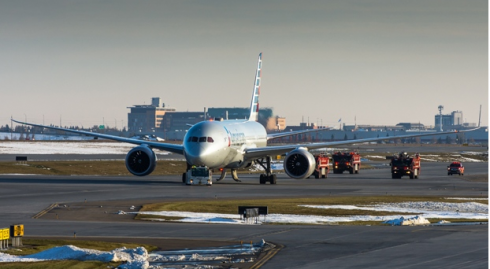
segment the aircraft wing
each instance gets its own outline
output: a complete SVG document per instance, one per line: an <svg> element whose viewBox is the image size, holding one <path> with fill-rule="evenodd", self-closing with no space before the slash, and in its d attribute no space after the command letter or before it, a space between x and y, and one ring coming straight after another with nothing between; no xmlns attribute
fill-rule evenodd
<svg viewBox="0 0 490 269"><path fill-rule="evenodd" d="M111 135L77 130L57 127L41 125L37 124L30 123L17 121L12 119L16 123L38 127L56 130L68 132L90 136L94 137L98 137L111 140L128 143L132 144L139 145L145 144L151 148L168 151L173 153L182 154L183 156L184 149L183 145L172 144L135 139Z"/></svg>
<svg viewBox="0 0 490 269"><path fill-rule="evenodd" d="M268 140L276 138L286 137L294 135L308 133L312 132L316 132L325 130L327 129L310 129L306 130L303 130L287 132L283 132L277 133L267 134L267 140Z"/></svg>
<svg viewBox="0 0 490 269"><path fill-rule="evenodd" d="M347 140L331 142L314 143L304 144L298 144L275 146L271 146L256 148L251 148L245 149L244 155L246 159L254 159L261 158L267 156L277 155L281 155L300 147L303 147L309 149L315 149L343 145L362 143L369 142L373 142L387 140L401 139L427 136L449 134L454 134L468 132L476 130L481 127L476 128L467 130L459 131L435 132L429 133L409 135L394 136L390 137L368 138L363 139Z"/></svg>

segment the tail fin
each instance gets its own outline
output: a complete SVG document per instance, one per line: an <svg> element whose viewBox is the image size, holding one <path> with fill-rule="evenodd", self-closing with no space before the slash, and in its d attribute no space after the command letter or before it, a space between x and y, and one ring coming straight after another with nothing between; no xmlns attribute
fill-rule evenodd
<svg viewBox="0 0 490 269"><path fill-rule="evenodd" d="M256 73L254 83L254 88L251 101L249 121L257 121L258 119L259 105L259 99L260 89L261 79L262 59L262 53L260 53L258 57L258 60Z"/></svg>

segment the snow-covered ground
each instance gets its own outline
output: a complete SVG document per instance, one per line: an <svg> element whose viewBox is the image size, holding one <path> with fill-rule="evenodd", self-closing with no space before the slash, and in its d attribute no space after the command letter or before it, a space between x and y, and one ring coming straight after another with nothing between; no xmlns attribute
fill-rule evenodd
<svg viewBox="0 0 490 269"><path fill-rule="evenodd" d="M257 224L268 223L287 223L324 224L344 222L363 221L386 221L403 218L406 219L418 216L426 218L453 219L466 219L470 220L481 219L488 219L488 205L474 202L460 203L428 202L411 202L409 203L386 203L369 206L337 205L332 206L302 205L301 206L314 208L327 209L361 210L391 212L400 212L400 214L384 216L363 215L349 216L327 216L305 215L275 214L270 214L266 216L262 216L257 220ZM256 223L241 219L241 215L233 214L201 213L174 211L147 211L145 212L129 212L132 214L143 214L157 216L162 216L162 218L153 218L154 221L165 221L165 217L179 217L183 219L178 220L172 219L174 221L200 223L216 223L242 225Z"/></svg>
<svg viewBox="0 0 490 269"><path fill-rule="evenodd" d="M75 260L86 261L93 260L107 262L127 262L118 268L148 268L149 265L148 260L148 253L146 249L142 247L140 247L133 249L120 248L112 251L103 251L79 248L71 245L66 246L58 246L35 254L24 256L18 256L6 254L0 252L0 262L33 262L49 260Z"/></svg>
<svg viewBox="0 0 490 269"><path fill-rule="evenodd" d="M63 135L50 135L38 134L34 134L34 139L32 139L32 134L24 134L16 133L4 132L0 132L0 140L18 140L22 137L26 138L26 135L29 140L43 140L56 141L71 140L75 141L82 140L92 140L95 138L87 136Z"/></svg>
<svg viewBox="0 0 490 269"><path fill-rule="evenodd" d="M116 142L56 142L22 141L23 142L9 141L11 142L0 143L0 154L127 154L135 145L126 143ZM160 154L171 154L169 152L156 150L155 153Z"/></svg>
<svg viewBox="0 0 490 269"><path fill-rule="evenodd" d="M35 254L24 256L19 256L7 254L0 252L0 262L36 262L50 260L68 260L91 261L114 262L125 262L117 268L126 269L140 269L153 268L157 269L172 268L212 268L208 264L217 264L217 265L248 262L255 262L252 256L261 251L265 245L265 240L252 244L235 245L213 248L191 249L167 251L157 251L149 254L144 247L138 247L134 249L119 248L112 251L102 251L90 249L79 248L75 246L69 245L55 247ZM246 256L250 256L247 260L240 258L233 258L237 255Z"/></svg>

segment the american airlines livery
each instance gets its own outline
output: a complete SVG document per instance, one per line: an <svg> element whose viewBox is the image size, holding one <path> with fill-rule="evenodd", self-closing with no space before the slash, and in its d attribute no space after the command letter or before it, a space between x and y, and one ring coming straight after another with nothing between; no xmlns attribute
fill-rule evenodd
<svg viewBox="0 0 490 269"><path fill-rule="evenodd" d="M310 176L315 168L315 159L308 150L349 144L446 134L454 134L456 131L451 131L377 138L372 138L330 142L273 146L267 146L267 140L275 138L289 136L310 131L302 131L267 134L266 129L257 120L258 116L262 63L262 53L259 54L250 107L250 114L248 120L203 121L191 126L187 132L182 145L141 140L91 132L47 126L13 120L17 123L97 137L139 145L129 151L125 159L126 166L129 172L137 176L145 176L151 174L155 168L157 159L154 149L163 150L184 155L187 163L187 170L183 174L182 181L188 185L193 184L201 175L205 180L203 184L212 185L212 179L209 170L222 170L221 175L218 180L223 180L228 168L234 180L238 182L237 169L249 167L254 164L259 164L266 172L260 175L260 184L276 184L276 177L271 168L271 156L281 155L285 154L284 165L284 170L289 177L297 179L304 179ZM468 132L479 128L480 123L477 128L458 132Z"/></svg>

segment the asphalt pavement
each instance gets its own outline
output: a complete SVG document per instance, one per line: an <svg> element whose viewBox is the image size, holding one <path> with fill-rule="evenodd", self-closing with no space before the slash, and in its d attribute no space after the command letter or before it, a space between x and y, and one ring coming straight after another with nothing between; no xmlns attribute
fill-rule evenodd
<svg viewBox="0 0 490 269"><path fill-rule="evenodd" d="M38 213L55 203L89 203L93 205L109 203L117 203L123 206L140 206L144 203L182 200L237 199L285 197L403 195L437 196L442 197L488 197L488 180L480 180L488 176L488 163L465 163L465 176L446 176L446 163L424 163L420 178L415 180L406 179L392 179L388 168L363 170L358 174L329 174L327 179L296 180L288 178L285 174L278 174L278 185L259 185L258 174L241 174L241 183L234 182L230 177L209 187L203 186L186 186L182 184L180 176L149 176L145 177L121 176L108 177L102 176L48 176L0 175L0 228L16 223L24 223L26 236L71 236L76 232L77 236L139 238L184 239L219 241L257 241L262 239L285 246L260 268L471 268L488 268L488 225L426 226L421 227L377 226L291 225L239 225L170 223L133 221L123 214L120 219L94 219L81 212L79 219L32 218Z"/></svg>

